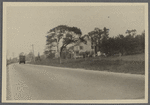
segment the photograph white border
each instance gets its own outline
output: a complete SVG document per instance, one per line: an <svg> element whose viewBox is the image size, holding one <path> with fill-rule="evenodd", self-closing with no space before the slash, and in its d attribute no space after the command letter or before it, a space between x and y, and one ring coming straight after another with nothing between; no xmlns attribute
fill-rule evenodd
<svg viewBox="0 0 150 105"><path fill-rule="evenodd" d="M81 3L77 2L42 2L3 2L3 25L2 32L3 30L2 37L2 103L100 103L106 104L119 103L148 103L148 53L149 55L148 50L148 3L115 3L111 2L105 3L104 2L98 3L99 2L94 3L88 2L90 3L80 2ZM6 100L6 47L7 47L6 43L7 39L6 34L6 13L7 7L12 6L113 6L111 5L116 6L134 6L141 5L145 6L145 99L140 99L122 100Z"/></svg>

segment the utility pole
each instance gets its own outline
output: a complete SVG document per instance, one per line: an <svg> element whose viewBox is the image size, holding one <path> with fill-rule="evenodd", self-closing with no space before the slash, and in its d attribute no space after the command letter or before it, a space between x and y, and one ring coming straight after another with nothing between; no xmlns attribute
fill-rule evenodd
<svg viewBox="0 0 150 105"><path fill-rule="evenodd" d="M33 60L35 63L34 51L34 45L32 43L32 47L33 55Z"/></svg>

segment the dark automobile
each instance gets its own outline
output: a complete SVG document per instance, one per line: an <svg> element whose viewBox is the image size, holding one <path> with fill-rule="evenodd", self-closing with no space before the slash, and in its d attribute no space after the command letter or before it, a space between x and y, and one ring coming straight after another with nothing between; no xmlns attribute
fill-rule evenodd
<svg viewBox="0 0 150 105"><path fill-rule="evenodd" d="M25 65L25 56L21 55L19 57L19 64L24 63Z"/></svg>

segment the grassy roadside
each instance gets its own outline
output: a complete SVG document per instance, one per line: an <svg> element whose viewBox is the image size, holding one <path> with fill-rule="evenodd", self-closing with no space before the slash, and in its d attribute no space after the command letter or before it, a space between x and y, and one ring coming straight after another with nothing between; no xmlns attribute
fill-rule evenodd
<svg viewBox="0 0 150 105"><path fill-rule="evenodd" d="M59 60L58 59L46 59L41 61L31 62L32 64L37 64L37 65L48 65L48 66L57 66L57 67L82 68L87 70L97 70L97 71L109 71L109 72L119 72L119 73L131 73L131 74L141 74L144 75L145 74L145 62L144 59L141 59L140 57L144 55L137 56L133 55L133 56L122 56L122 57L108 57L108 58L101 58L100 56L99 58L86 58L86 59L63 59L62 64L59 64ZM136 59L133 59L133 58L136 58ZM137 59L137 58L140 58L140 59Z"/></svg>
<svg viewBox="0 0 150 105"><path fill-rule="evenodd" d="M6 66L10 66L9 65L14 63L10 62L7 62Z"/></svg>

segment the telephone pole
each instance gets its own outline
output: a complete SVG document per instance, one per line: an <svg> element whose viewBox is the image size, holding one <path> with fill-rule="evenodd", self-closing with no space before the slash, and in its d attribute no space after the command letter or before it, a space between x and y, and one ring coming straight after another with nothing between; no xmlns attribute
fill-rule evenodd
<svg viewBox="0 0 150 105"><path fill-rule="evenodd" d="M34 52L34 45L32 43L32 47L33 55L33 61L35 61Z"/></svg>

